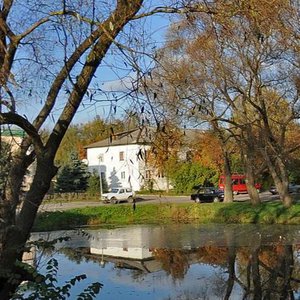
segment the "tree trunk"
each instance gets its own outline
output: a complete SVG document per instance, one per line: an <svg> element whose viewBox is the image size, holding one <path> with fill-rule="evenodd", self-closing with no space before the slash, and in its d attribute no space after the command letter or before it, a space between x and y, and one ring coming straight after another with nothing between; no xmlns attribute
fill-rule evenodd
<svg viewBox="0 0 300 300"><path fill-rule="evenodd" d="M292 204L293 200L288 190L289 180L287 172L283 162L282 161L278 156L275 160L271 160L270 155L264 151L263 154L269 170L270 174L272 177L280 198L280 199L285 207L290 207ZM281 167L279 168L278 166L280 163Z"/></svg>
<svg viewBox="0 0 300 300"><path fill-rule="evenodd" d="M254 205L259 205L261 202L258 191L257 190L255 186L255 179L253 175L253 172L248 170L249 166L246 168L245 176L246 174L246 183L247 189L250 199L251 203Z"/></svg>
<svg viewBox="0 0 300 300"><path fill-rule="evenodd" d="M224 177L225 181L224 194L224 202L227 203L233 202L232 180L232 177L230 165L230 160L228 152L225 150L223 150L224 160Z"/></svg>
<svg viewBox="0 0 300 300"><path fill-rule="evenodd" d="M255 142L256 140L256 136L251 126L247 125L243 134L244 138L243 137L244 142L241 143L241 147L242 151L241 152L243 164L245 169L246 181L247 190L250 198L251 203L254 205L259 205L261 202L258 191L255 186L256 178L255 167L256 169L256 154L257 154Z"/></svg>
<svg viewBox="0 0 300 300"><path fill-rule="evenodd" d="M1 236L3 243L4 243L0 253L0 269L3 273L0 273L0 299L9 299L9 293L15 290L16 287L24 280L23 276L27 277L30 274L26 274L25 270L22 270L15 265L16 260L22 260L25 244L28 239L39 207L45 195L49 189L52 178L56 173L57 169L54 165L50 163L50 159L46 158L47 159L38 159L36 172L34 179L22 205L20 212L17 216L15 225L11 225L1 232ZM17 274L22 275L17 278L13 278Z"/></svg>

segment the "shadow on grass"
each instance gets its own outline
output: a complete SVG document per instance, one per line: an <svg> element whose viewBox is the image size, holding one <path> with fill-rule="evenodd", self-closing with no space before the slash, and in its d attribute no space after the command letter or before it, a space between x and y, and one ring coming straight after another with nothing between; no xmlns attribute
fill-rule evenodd
<svg viewBox="0 0 300 300"><path fill-rule="evenodd" d="M33 227L33 231L38 231L59 230L63 230L72 229L76 227L86 225L91 216L84 215L79 212L73 211L66 211L62 212L60 211L50 212L46 212L39 214L36 219Z"/></svg>

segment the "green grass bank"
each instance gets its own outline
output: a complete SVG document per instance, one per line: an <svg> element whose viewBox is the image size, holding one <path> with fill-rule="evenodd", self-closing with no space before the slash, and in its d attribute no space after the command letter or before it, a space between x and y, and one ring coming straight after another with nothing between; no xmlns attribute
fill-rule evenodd
<svg viewBox="0 0 300 300"><path fill-rule="evenodd" d="M138 224L159 224L182 223L239 223L244 224L249 223L272 224L300 224L300 203L296 203L290 208L286 208L279 202L267 202L255 207L248 203L239 203L236 202L228 204L221 203L201 204L188 203L180 204L149 204L137 205L135 212L131 205L124 205L93 207L89 207L78 209L73 209L65 211L47 212L40 213L37 218L34 227L33 231L45 231L69 229L81 226L119 225Z"/></svg>

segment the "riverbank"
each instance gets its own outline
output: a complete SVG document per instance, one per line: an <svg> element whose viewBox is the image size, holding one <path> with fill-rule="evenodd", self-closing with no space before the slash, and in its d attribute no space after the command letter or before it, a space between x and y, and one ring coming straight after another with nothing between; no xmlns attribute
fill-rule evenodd
<svg viewBox="0 0 300 300"><path fill-rule="evenodd" d="M167 204L151 204L137 205L135 211L132 205L126 205L106 206L79 208L62 211L46 212L39 213L33 228L34 231L45 231L69 229L84 226L118 225L137 224L159 224L182 223L235 223L246 224L250 223L271 224L300 224L300 203L296 203L290 208L286 208L279 202L266 202L254 207L249 203L239 203L236 202L227 204L223 203L197 204L191 203Z"/></svg>

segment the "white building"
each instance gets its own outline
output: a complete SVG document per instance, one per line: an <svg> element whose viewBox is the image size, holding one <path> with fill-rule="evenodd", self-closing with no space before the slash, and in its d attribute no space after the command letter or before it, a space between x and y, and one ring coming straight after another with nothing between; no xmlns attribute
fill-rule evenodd
<svg viewBox="0 0 300 300"><path fill-rule="evenodd" d="M106 179L109 187L131 187L134 191L138 191L144 188L149 188L149 183L153 184L153 189L165 190L167 183L166 178L155 173L154 169L147 165L147 152L152 148L150 143L153 133L151 129L144 127L140 129L136 129L116 134L109 138L86 146L87 152L88 167L91 172L94 170L99 173L101 172L101 177Z"/></svg>

